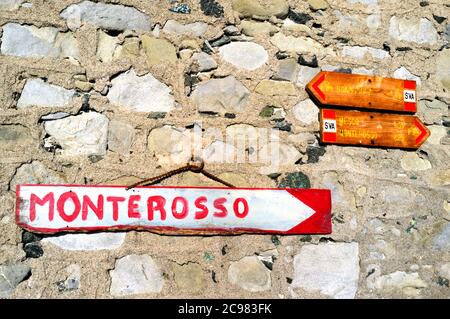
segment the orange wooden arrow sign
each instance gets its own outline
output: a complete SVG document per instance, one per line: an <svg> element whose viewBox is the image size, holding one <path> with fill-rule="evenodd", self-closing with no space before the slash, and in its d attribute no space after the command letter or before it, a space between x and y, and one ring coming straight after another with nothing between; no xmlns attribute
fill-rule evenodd
<svg viewBox="0 0 450 319"><path fill-rule="evenodd" d="M398 148L415 149L421 146L431 133L416 116L368 112L321 109L320 114L321 140L324 143L377 146Z"/></svg>
<svg viewBox="0 0 450 319"><path fill-rule="evenodd" d="M339 73L337 72L321 72L308 83L306 88L321 104L350 107L361 109L387 110L401 112L416 112L417 108L416 103L416 82L414 81L363 75Z"/></svg>

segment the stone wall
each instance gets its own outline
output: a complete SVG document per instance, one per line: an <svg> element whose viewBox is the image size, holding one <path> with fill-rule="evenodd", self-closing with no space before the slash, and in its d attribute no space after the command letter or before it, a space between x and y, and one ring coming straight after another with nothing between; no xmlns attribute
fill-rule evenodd
<svg viewBox="0 0 450 319"><path fill-rule="evenodd" d="M450 100L450 4L444 0L419 1L359 0L200 0L174 1L138 0L88 1L0 0L0 297L54 298L169 297L373 298L386 297L450 297L450 119L448 111ZM201 153L208 170L241 187L306 187L331 189L333 204L333 234L325 236L281 236L259 235L223 236L165 236L144 232L108 233L47 236L25 232L14 224L15 185L22 183L129 184L183 165L191 155L188 140L200 134ZM320 69L417 80L420 117L431 131L430 139L417 151L319 145L318 109L305 92L305 85ZM248 137L257 129L279 137L280 158L262 157L256 162L224 160L235 155L221 136ZM216 185L212 181L191 172L161 182L166 185ZM259 149L247 148L249 154L262 151L268 145L259 145ZM271 161L277 164L269 168L262 165Z"/></svg>

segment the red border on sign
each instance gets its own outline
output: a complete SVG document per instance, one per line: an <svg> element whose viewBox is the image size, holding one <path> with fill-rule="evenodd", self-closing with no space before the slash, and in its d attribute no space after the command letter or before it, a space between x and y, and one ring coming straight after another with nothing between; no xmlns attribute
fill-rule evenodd
<svg viewBox="0 0 450 319"><path fill-rule="evenodd" d="M404 110L407 111L412 112L416 112L417 110L417 106L416 102L404 102ZM417 91L416 90L416 82L411 80L404 80L404 89Z"/></svg>
<svg viewBox="0 0 450 319"><path fill-rule="evenodd" d="M135 230L176 231L180 230L187 231L201 231L212 233L237 235L234 233L262 233L294 235L297 234L329 234L332 232L331 215L331 191L327 189L305 189L283 188L230 188L233 190L262 190L285 191L289 193L316 211L313 215L298 225L287 231L271 230L265 230L254 228L182 228L167 226L134 226L126 225L104 226L80 227L50 228L44 228L34 227L20 221L20 186L77 187L84 187L88 188L92 187L101 188L107 187L114 188L123 188L129 186L115 185L88 185L66 184L18 184L16 187L16 224L21 227L33 231L47 233L52 233L76 231ZM175 186L158 186L139 186L134 188L160 188L164 189L171 188L206 189L224 189L229 190L229 187Z"/></svg>
<svg viewBox="0 0 450 319"><path fill-rule="evenodd" d="M325 120L325 118L328 119L336 119L336 114L334 110L324 109L322 111L322 115Z"/></svg>
<svg viewBox="0 0 450 319"><path fill-rule="evenodd" d="M323 128L321 128L322 134L322 138L323 142L336 142L337 138L337 133L325 132L323 132ZM324 120L327 119L331 119L336 120L336 113L334 110L324 109L322 111L321 109L323 121ZM323 122L320 124L323 125ZM337 131L337 126L336 129Z"/></svg>

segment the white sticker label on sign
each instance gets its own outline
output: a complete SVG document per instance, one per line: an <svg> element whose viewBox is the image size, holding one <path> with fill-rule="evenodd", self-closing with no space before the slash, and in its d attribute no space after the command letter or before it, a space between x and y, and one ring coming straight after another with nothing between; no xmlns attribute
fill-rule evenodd
<svg viewBox="0 0 450 319"><path fill-rule="evenodd" d="M416 102L415 91L413 90L404 90L404 102L411 102L415 103Z"/></svg>
<svg viewBox="0 0 450 319"><path fill-rule="evenodd" d="M323 132L332 133L336 133L337 131L336 120L332 119L324 119L323 126Z"/></svg>

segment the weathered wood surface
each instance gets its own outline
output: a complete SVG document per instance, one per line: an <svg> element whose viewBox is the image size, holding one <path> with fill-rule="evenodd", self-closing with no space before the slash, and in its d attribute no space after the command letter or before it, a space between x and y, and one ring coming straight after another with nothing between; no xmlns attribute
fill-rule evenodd
<svg viewBox="0 0 450 319"><path fill-rule="evenodd" d="M411 149L418 149L430 134L430 132L416 116L369 112L339 110L325 109L321 109L320 114L321 140L324 143L355 145L361 145Z"/></svg>
<svg viewBox="0 0 450 319"><path fill-rule="evenodd" d="M392 111L413 113L417 111L416 103L417 99L415 81L387 78L372 76L323 71L314 77L308 84L306 89L323 105L349 107L360 109L387 110Z"/></svg>

